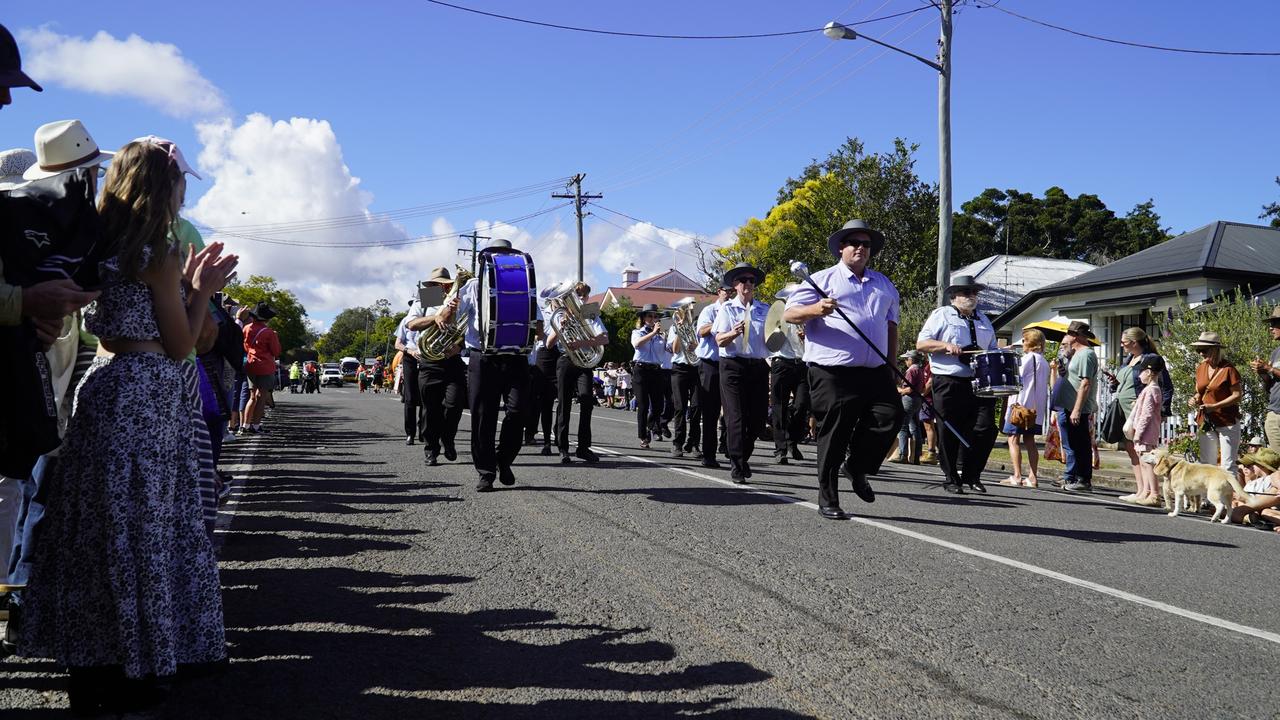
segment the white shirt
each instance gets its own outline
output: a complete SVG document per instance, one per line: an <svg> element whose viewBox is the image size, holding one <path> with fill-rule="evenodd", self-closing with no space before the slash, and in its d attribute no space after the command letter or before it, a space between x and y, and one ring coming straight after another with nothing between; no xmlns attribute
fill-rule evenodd
<svg viewBox="0 0 1280 720"><path fill-rule="evenodd" d="M770 354L770 359L780 359L793 360L802 358L804 354L804 341L799 336L797 325L783 322L783 329L786 336L786 341L779 350Z"/></svg>
<svg viewBox="0 0 1280 720"><path fill-rule="evenodd" d="M691 365L686 359L685 351L675 351L675 341L677 337L676 329L673 325L668 332L667 343L668 341L668 347L672 349L672 359L673 365L676 364L687 367ZM695 353L696 355L696 346Z"/></svg>
<svg viewBox="0 0 1280 720"><path fill-rule="evenodd" d="M749 318L749 327L746 333L720 349L722 357L764 359L768 357L769 352L765 344L764 331L764 323L770 307L759 300L753 300L750 310L743 304L739 296L725 303L712 326L713 333L717 334L729 332L740 322Z"/></svg>
<svg viewBox="0 0 1280 720"><path fill-rule="evenodd" d="M718 361L720 357L720 350L715 341L714 332L699 338L696 353L701 360ZM708 305L701 310L695 327L699 328L709 325L714 325L721 303L717 301Z"/></svg>
<svg viewBox="0 0 1280 720"><path fill-rule="evenodd" d="M980 311L976 311L973 318L976 337L971 335L968 322L960 316L959 312L952 304L933 310L917 336L917 342L924 340L936 340L957 345L963 348L975 343L979 349L990 351L996 349L996 341L994 331L989 321ZM973 377L974 373L972 366L961 359L944 352L930 353L931 370L934 375L961 377Z"/></svg>

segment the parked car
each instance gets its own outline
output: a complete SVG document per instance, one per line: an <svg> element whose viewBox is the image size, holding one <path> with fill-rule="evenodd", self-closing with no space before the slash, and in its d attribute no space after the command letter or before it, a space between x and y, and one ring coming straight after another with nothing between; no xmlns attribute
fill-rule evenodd
<svg viewBox="0 0 1280 720"><path fill-rule="evenodd" d="M335 364L325 364L322 369L321 374L321 384L325 386L335 385L342 388L344 381L343 373L339 365Z"/></svg>

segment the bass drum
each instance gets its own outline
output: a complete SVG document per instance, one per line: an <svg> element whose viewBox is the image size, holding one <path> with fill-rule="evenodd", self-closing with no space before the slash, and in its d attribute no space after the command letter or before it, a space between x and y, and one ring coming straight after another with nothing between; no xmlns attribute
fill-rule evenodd
<svg viewBox="0 0 1280 720"><path fill-rule="evenodd" d="M528 355L534 346L538 313L538 297L533 260L527 253L511 250L490 249L480 252L477 301L482 349L483 354Z"/></svg>

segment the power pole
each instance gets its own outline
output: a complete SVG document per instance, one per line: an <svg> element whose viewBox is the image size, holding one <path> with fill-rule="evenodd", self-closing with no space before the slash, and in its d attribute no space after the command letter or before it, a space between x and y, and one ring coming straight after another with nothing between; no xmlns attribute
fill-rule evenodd
<svg viewBox="0 0 1280 720"><path fill-rule="evenodd" d="M552 198L573 199L575 203L575 209L577 220L578 250L578 269L577 278L579 282L583 281L584 275L583 248L583 200L600 199L604 196L600 194L583 194L581 184L586 175L580 173L573 177L570 184L574 185L574 194L553 194Z"/></svg>
<svg viewBox="0 0 1280 720"><path fill-rule="evenodd" d="M471 258L471 272L474 277L476 270L478 240L489 240L493 238L485 236L480 236L474 231L469 234L460 234L458 237L462 239L471 239L471 249L461 248L457 250L458 254L470 254Z"/></svg>
<svg viewBox="0 0 1280 720"><path fill-rule="evenodd" d="M938 76L939 189L939 242L936 281L939 307L947 304L946 289L949 284L952 240L952 182L950 103L952 23L953 0L940 0L941 24L938 54L938 63L941 67Z"/></svg>

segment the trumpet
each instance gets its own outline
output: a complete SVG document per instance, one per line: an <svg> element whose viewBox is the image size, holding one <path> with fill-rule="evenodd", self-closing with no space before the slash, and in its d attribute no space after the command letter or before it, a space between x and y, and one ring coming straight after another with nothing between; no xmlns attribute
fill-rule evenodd
<svg viewBox="0 0 1280 720"><path fill-rule="evenodd" d="M594 340L595 336L584 315L582 305L574 290L577 282L568 280L540 292L540 296L546 307L547 323L556 334L561 348L571 363L580 368L589 369L596 367L603 358L604 350L600 347L578 348L571 346L583 340Z"/></svg>
<svg viewBox="0 0 1280 720"><path fill-rule="evenodd" d="M418 335L417 342L420 354L428 360L437 361L445 359L464 339L469 317L456 316L451 323L443 327L437 324L431 324ZM458 296L463 285L473 277L469 270L455 265L456 273L453 286L442 302L442 307L447 305Z"/></svg>
<svg viewBox="0 0 1280 720"><path fill-rule="evenodd" d="M695 298L689 296L678 301L671 307L672 313L672 325L681 344L680 354L684 362L691 365L697 365L699 361L696 351L698 342L696 332L697 317L695 312L697 303Z"/></svg>

